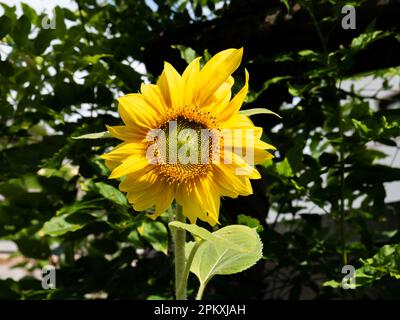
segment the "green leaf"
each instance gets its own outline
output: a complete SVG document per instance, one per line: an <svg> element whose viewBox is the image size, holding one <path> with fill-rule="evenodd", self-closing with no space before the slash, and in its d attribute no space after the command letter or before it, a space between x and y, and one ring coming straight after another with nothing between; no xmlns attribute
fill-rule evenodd
<svg viewBox="0 0 400 320"><path fill-rule="evenodd" d="M293 171L291 166L288 160L288 158L285 158L284 160L276 165L276 169L278 174L285 177L289 177L293 176Z"/></svg>
<svg viewBox="0 0 400 320"><path fill-rule="evenodd" d="M356 286L358 287L362 286L369 285L385 276L389 276L399 280L400 276L400 244L390 244L382 246L375 255L371 258L365 260L361 260L363 264L360 268L356 269Z"/></svg>
<svg viewBox="0 0 400 320"><path fill-rule="evenodd" d="M38 35L34 41L35 54L39 55L45 51L46 49L50 44L51 40L53 40L55 36L55 33L53 29L41 29L38 34Z"/></svg>
<svg viewBox="0 0 400 320"><path fill-rule="evenodd" d="M196 52L191 48L183 45L172 45L172 48L177 49L181 52L180 53L181 58L185 60L188 64L196 58L197 56Z"/></svg>
<svg viewBox="0 0 400 320"><path fill-rule="evenodd" d="M359 50L361 50L365 48L369 45L376 41L385 37L391 34L390 32L376 31L368 31L370 32L363 33L361 34L357 37L352 40L351 44L351 48Z"/></svg>
<svg viewBox="0 0 400 320"><path fill-rule="evenodd" d="M259 220L250 216L245 215L243 214L239 214L237 218L238 224L245 225L251 228L255 228L257 232L260 232L264 230L264 227L261 225Z"/></svg>
<svg viewBox="0 0 400 320"><path fill-rule="evenodd" d="M64 11L58 6L56 6L53 11L55 15L56 24L56 28L55 30L57 33L59 37L61 37L65 34L66 30L66 28L64 16Z"/></svg>
<svg viewBox="0 0 400 320"><path fill-rule="evenodd" d="M134 230L129 233L127 239L128 237L129 242L136 248L142 248L144 247L143 240L139 235L139 234L138 230Z"/></svg>
<svg viewBox="0 0 400 320"><path fill-rule="evenodd" d="M371 129L368 128L367 125L358 120L354 119L352 119L353 124L357 131L362 134L367 134Z"/></svg>
<svg viewBox="0 0 400 320"><path fill-rule="evenodd" d="M268 109L264 108L252 108L254 109L240 110L239 113L244 115L249 116L260 114L272 114L280 118L282 117L278 115L278 114Z"/></svg>
<svg viewBox="0 0 400 320"><path fill-rule="evenodd" d="M96 54L94 55L86 55L82 57L82 61L88 64L95 64L99 62L100 60L101 59L107 57L112 57L112 55L110 54Z"/></svg>
<svg viewBox="0 0 400 320"><path fill-rule="evenodd" d="M124 194L114 187L103 182L97 182L95 183L88 183L88 187L90 191L91 190L100 194L107 199L117 204L124 206L128 206L128 203L126 198Z"/></svg>
<svg viewBox="0 0 400 320"><path fill-rule="evenodd" d="M195 255L190 269L198 278L202 287L204 287L214 275L225 275L237 273L247 269L254 265L262 256L262 243L255 229L240 225L231 225L214 232L213 235L231 244L229 248L223 245L219 241L207 240L201 243ZM187 255L188 255L193 244L187 246Z"/></svg>
<svg viewBox="0 0 400 320"><path fill-rule="evenodd" d="M68 232L72 232L80 229L84 227L86 223L83 223L79 224L67 221L68 218L71 217L68 213L63 215L54 217L52 219L45 223L42 230L45 235L48 235L54 237L60 236Z"/></svg>
<svg viewBox="0 0 400 320"><path fill-rule="evenodd" d="M180 228L185 230L189 232L195 237L202 238L200 239L211 241L225 247L240 250L240 248L237 248L234 244L219 236L218 234L209 232L209 231L204 228L192 224L188 224L176 221L169 222L169 226L173 228Z"/></svg>
<svg viewBox="0 0 400 320"><path fill-rule="evenodd" d="M204 240L210 240L214 239L212 233L205 229L196 225L192 224L188 224L176 221L173 221L169 223L169 227L172 228L178 228L183 229L189 232L194 236L198 237Z"/></svg>
<svg viewBox="0 0 400 320"><path fill-rule="evenodd" d="M105 132L102 132L86 134L76 137L71 137L74 139L97 139L108 138L112 138L108 131L103 131Z"/></svg>
<svg viewBox="0 0 400 320"><path fill-rule="evenodd" d="M280 2L284 4L288 12L290 12L290 5L288 0L280 0Z"/></svg>
<svg viewBox="0 0 400 320"><path fill-rule="evenodd" d="M157 251L163 252L166 256L168 253L168 232L166 226L162 222L156 221L144 221L141 226L137 229L140 235L150 243L153 248Z"/></svg>
<svg viewBox="0 0 400 320"><path fill-rule="evenodd" d="M400 279L400 244L392 244L388 245L385 245L379 249L377 253L371 258L363 260L361 258L362 266L355 270L355 287L361 287L370 285L379 280L385 276L389 276L396 279ZM331 280L324 283L323 286L329 286L334 288L338 288L341 286L340 283L334 280Z"/></svg>
<svg viewBox="0 0 400 320"><path fill-rule="evenodd" d="M111 66L115 74L127 87L130 91L136 91L140 86L142 82L141 75L131 67L130 66L125 64L118 61L114 58L113 57L110 61Z"/></svg>
<svg viewBox="0 0 400 320"><path fill-rule="evenodd" d="M288 92L294 97L301 97L302 95L302 90L303 92L302 88L297 88L294 86L290 84L288 84Z"/></svg>
<svg viewBox="0 0 400 320"><path fill-rule="evenodd" d="M66 8L61 8L63 12L65 19L72 21L76 21L77 19L77 15L79 15L77 12L76 14L70 10Z"/></svg>
<svg viewBox="0 0 400 320"><path fill-rule="evenodd" d="M4 15L1 17L0 18L0 40L8 34L12 29L12 20L8 17Z"/></svg>
<svg viewBox="0 0 400 320"><path fill-rule="evenodd" d="M328 286L334 288L338 288L342 285L340 283L334 280L330 280L325 282L321 285L324 286Z"/></svg>
<svg viewBox="0 0 400 320"><path fill-rule="evenodd" d="M27 4L22 2L21 4L24 15L26 15L29 19L32 24L35 24L37 19L37 15L34 9Z"/></svg>
<svg viewBox="0 0 400 320"><path fill-rule="evenodd" d="M71 205L62 207L61 209L57 211L56 216L60 216L66 214L71 215L78 212L88 212L97 210L102 208L97 204L95 202L99 201L96 199L94 200L86 201L76 202Z"/></svg>
<svg viewBox="0 0 400 320"><path fill-rule="evenodd" d="M22 15L18 20L12 32L12 36L16 44L20 46L24 45L27 42L29 33L31 28L31 24L28 17L26 15Z"/></svg>

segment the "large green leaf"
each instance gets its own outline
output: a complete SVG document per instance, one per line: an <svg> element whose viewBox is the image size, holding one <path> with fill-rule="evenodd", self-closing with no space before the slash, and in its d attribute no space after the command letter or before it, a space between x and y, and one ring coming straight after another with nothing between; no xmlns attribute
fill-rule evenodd
<svg viewBox="0 0 400 320"><path fill-rule="evenodd" d="M45 223L42 230L44 234L54 237L60 236L68 232L72 232L80 229L84 227L88 222L93 221L93 217L87 214L77 214L71 215L66 214L54 217L50 220Z"/></svg>
<svg viewBox="0 0 400 320"><path fill-rule="evenodd" d="M193 224L187 224L177 221L173 221L169 223L169 227L172 228L178 228L183 229L189 232L194 236L198 237L204 240L212 240L213 236L213 234L207 230L203 228Z"/></svg>
<svg viewBox="0 0 400 320"><path fill-rule="evenodd" d="M251 228L241 225L231 225L214 232L213 235L220 239L224 239L226 243L230 244L228 247L224 245L224 242L211 240L207 240L201 243L194 256L190 269L198 278L200 282L200 287L204 289L207 283L216 275L227 275L237 273L247 269L254 265L262 256L262 243L255 228ZM193 247L193 243L187 245L187 257Z"/></svg>
<svg viewBox="0 0 400 320"><path fill-rule="evenodd" d="M241 248L236 246L236 244L230 241L227 241L224 236L217 233L216 232L212 233L205 229L196 225L192 224L188 224L176 221L174 221L169 223L169 226L173 228L178 228L183 229L189 232L195 237L197 237L203 240L207 240L225 247L230 248L241 251Z"/></svg>

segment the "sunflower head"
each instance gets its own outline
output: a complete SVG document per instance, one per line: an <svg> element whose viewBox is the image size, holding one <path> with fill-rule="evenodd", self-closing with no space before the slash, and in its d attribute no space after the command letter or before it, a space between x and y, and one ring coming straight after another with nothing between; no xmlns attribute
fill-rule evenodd
<svg viewBox="0 0 400 320"><path fill-rule="evenodd" d="M239 110L247 93L249 76L245 69L245 84L232 99L232 88L234 81L231 75L240 65L243 49L227 49L215 55L201 69L199 57L192 61L181 75L169 63L165 63L163 71L156 84L142 84L140 92L126 95L118 99L118 111L125 125L108 127L109 133L123 142L107 154L102 155L112 172L110 178L114 179L123 178L118 188L126 193L129 201L138 212L155 207L152 218L156 218L168 208L174 199L183 207L183 212L193 224L198 218L213 225L217 224L221 196L234 197L252 194L250 179L257 179L261 176L253 166L273 157L267 150L276 148L260 140L263 128L256 127L247 116L240 114Z"/></svg>

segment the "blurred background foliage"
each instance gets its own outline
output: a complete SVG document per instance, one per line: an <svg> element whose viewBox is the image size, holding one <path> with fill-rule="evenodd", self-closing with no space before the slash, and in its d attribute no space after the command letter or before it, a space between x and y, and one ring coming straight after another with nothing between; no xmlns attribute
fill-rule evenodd
<svg viewBox="0 0 400 320"><path fill-rule="evenodd" d="M400 297L400 262L399 204L385 202L385 183L400 180L400 168L376 163L386 155L375 148L377 143L399 149L399 87L393 87L390 80L400 76L399 1L352 1L356 8L356 30L343 30L341 8L349 1L329 0L298 1L230 0L112 0L108 1L76 0L77 10L55 7L55 29L42 28L43 14L24 4L20 15L11 7L1 3L4 13L0 18L0 36L2 55L0 63L0 239L14 241L19 249L13 256L23 257L15 267L25 268L28 274L19 280L0 278L0 298L22 299L121 298L148 299L173 297L172 265L166 215L154 223L143 213L134 212L117 188L117 183L107 179L108 171L99 155L118 143L115 139L75 140L76 136L105 130L105 124L114 125L122 123L116 112L115 98L123 94L139 91L141 81L156 81L165 59L181 70L196 55L208 56L226 48L244 46L244 62L235 75L237 89L243 81L244 67L249 70L251 91L243 108L266 107L279 113L283 120L264 114L253 118L255 124L264 128L265 138L278 148L275 159L260 166L263 178L253 183L254 196L222 200L221 225L239 223L257 227L264 244L264 259L248 271L241 274L217 278L210 285L204 298L253 299L278 298L310 298L323 299L346 298ZM367 76L382 80L378 90L392 90L393 95L383 98L362 95L353 85L346 91L341 85L343 81L362 79ZM57 290L42 290L40 281L33 277L34 271L49 263L57 267ZM341 269L346 263L357 267L357 290L344 290L339 288L342 277ZM191 277L189 293L193 293L198 281Z"/></svg>

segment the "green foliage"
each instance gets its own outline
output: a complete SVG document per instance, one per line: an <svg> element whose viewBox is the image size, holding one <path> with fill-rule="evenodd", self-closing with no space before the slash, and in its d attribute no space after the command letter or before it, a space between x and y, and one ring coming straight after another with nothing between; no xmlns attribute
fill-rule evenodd
<svg viewBox="0 0 400 320"><path fill-rule="evenodd" d="M195 237L197 237L203 240L208 240L212 241L214 238L212 234L212 233L205 229L196 225L188 224L177 221L173 221L169 223L169 227L173 229L174 228L178 228L183 229L189 232Z"/></svg>
<svg viewBox="0 0 400 320"><path fill-rule="evenodd" d="M365 259L360 259L361 263L361 266L355 270L354 276L355 284L355 288L374 285L373 284L377 281L385 277L392 277L397 280L400 279L400 244L395 244L391 245L385 245L381 248L378 251L372 258ZM334 280L324 282L324 286L329 286L335 288L339 288L341 283Z"/></svg>
<svg viewBox="0 0 400 320"><path fill-rule="evenodd" d="M212 253L206 266L199 267L207 260L197 258L194 271L205 282L207 268L215 267L213 274L240 271L262 256L258 252L238 267L232 267L232 260L237 254L223 256L227 265L220 265L215 259L231 236L222 232L228 224L238 224L252 228L251 235L255 245L259 236L264 244L262 255L267 263L257 263L248 271L226 277L216 277L210 282L207 298L301 298L305 291L314 298L366 298L376 295L392 298L399 295L399 236L389 235L399 211L398 205L385 203L385 184L400 181L400 169L380 162L386 155L375 147L376 143L397 148L400 134L398 98L392 80L400 75L399 64L388 59L393 55L376 56L399 43L398 27L386 28L383 19L376 22L357 20L357 30L340 30L342 1L302 1L299 7L292 1L280 1L276 27L267 25L265 18L272 10L260 0L250 6L244 1L154 1L157 11L150 8L145 1L99 1L81 1L81 12L56 7L56 29L45 29L40 25L45 15L24 4L20 15L11 7L1 3L4 13L0 18L0 239L12 240L18 245L19 266L28 272L22 280L4 279L0 274L0 299L75 299L107 297L113 299L171 299L173 295L172 265L165 214L155 222L146 216L153 211L135 212L119 189L117 182L107 179L109 171L99 156L119 142L105 134L105 125L120 125L115 98L127 93L138 92L142 81L156 82L164 60L173 63L180 72L194 57L203 55L202 64L219 50L228 47L244 47L244 66L250 72L249 93L241 113L251 116L253 122L264 129L263 140L277 147L275 158L258 167L263 178L252 182L254 195L235 199L222 198L220 231L210 232L193 225L184 228L206 241L199 249L200 254ZM41 288L40 281L30 278L31 272L51 262L57 267L57 289L49 291ZM356 267L359 285L356 290L340 290L341 267L349 263ZM345 82L366 78L382 83L376 92L367 94L354 85L344 86ZM243 86L243 69L235 73L234 94ZM274 30L285 30L286 23L300 23L287 34L276 35ZM297 28L306 30L298 40L290 37ZM360 2L359 15L370 9ZM381 90L387 90L395 95L380 97ZM336 288L321 285L334 279ZM198 284L189 280L190 293ZM245 239L232 239L239 246ZM273 41L263 40L270 33ZM270 117L278 113L282 118Z"/></svg>
<svg viewBox="0 0 400 320"><path fill-rule="evenodd" d="M356 270L356 286L372 285L371 284L385 276L389 276L396 279L400 279L400 244L395 244L393 245L386 245L379 249L377 253L371 258L365 260L361 260L362 266Z"/></svg>
<svg viewBox="0 0 400 320"><path fill-rule="evenodd" d="M210 234L205 229L195 226L196 228L190 225L179 224L179 227L183 228L189 231L192 230L194 236L200 236L203 240L200 244L195 253L189 270L196 275L200 282L200 287L199 292L201 293L210 280L216 275L226 275L238 273L251 267L262 257L262 243L257 233L256 229L241 225L230 225L220 229ZM186 255L188 258L196 243L191 242L186 245Z"/></svg>
<svg viewBox="0 0 400 320"><path fill-rule="evenodd" d="M243 214L239 214L237 218L238 220L238 224L245 225L251 228L255 228L257 232L261 232L264 231L264 228L258 219L254 218L250 216L247 216Z"/></svg>
<svg viewBox="0 0 400 320"><path fill-rule="evenodd" d="M156 221L154 222L144 221L138 229L139 234L150 243L153 248L158 251L163 252L166 256L168 253L168 234L166 226L161 222Z"/></svg>
<svg viewBox="0 0 400 320"><path fill-rule="evenodd" d="M179 50L181 58L185 60L188 64L196 58L197 56L196 52L191 48L186 47L182 45L175 45L171 47Z"/></svg>

